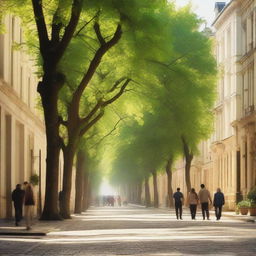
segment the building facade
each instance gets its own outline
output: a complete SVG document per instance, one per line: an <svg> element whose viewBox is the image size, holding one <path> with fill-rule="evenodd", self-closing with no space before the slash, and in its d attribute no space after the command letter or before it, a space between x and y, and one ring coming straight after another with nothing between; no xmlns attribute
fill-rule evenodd
<svg viewBox="0 0 256 256"><path fill-rule="evenodd" d="M8 218L13 216L13 210L11 198L11 193L17 184L25 181L29 181L32 174L37 174L41 181L39 186L35 186L35 190L38 209L34 210L40 210L41 204L38 200L43 197L45 174L43 170L45 170L45 152L46 146L44 125L41 117L42 113L37 108L37 80L33 66L33 62L27 54L21 50L17 50L12 46L16 43L23 43L22 32L19 19L8 14L4 19L5 28L6 28L5 34L0 35L0 218Z"/></svg>
<svg viewBox="0 0 256 256"><path fill-rule="evenodd" d="M214 133L208 141L204 141L199 145L200 153L193 161L191 169L191 180L192 186L199 190L201 183L204 183L213 194L219 186L226 195L226 209L234 209L236 202L245 197L252 187L256 185L256 128L255 124L256 120L256 69L255 65L256 57L256 0L233 0L226 5L222 2L217 2L215 8L216 18L213 24L215 32L215 52L219 73L219 77L217 87L217 98L214 109L215 119L215 129ZM173 188L180 187L186 192L184 172L185 161L181 161L176 164L173 181Z"/></svg>
<svg viewBox="0 0 256 256"><path fill-rule="evenodd" d="M245 198L247 194L256 184L256 75L256 0L231 0L228 5L223 2L216 2L215 9L216 18L213 23L215 46L214 50L218 67L217 97L213 111L215 115L214 132L211 137L206 141L201 142L199 146L199 154L194 158L191 168L191 184L198 192L200 188L200 184L204 183L211 193L213 195L219 186L224 193L226 201L225 208L228 210L234 210L237 202ZM186 195L185 170L185 162L182 158L174 165L172 185L174 192L178 186ZM160 206L166 206L167 185L166 184L167 177L164 173L158 176L159 184L164 185L159 194L160 198ZM152 199L153 201L153 191L151 188Z"/></svg>

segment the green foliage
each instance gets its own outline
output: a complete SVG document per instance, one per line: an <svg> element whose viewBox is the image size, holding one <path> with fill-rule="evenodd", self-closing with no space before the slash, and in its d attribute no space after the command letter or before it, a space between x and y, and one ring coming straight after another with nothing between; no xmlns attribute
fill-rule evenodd
<svg viewBox="0 0 256 256"><path fill-rule="evenodd" d="M39 183L39 176L36 174L32 174L34 175L31 175L30 179L30 183L35 186L36 185L40 184Z"/></svg>
<svg viewBox="0 0 256 256"><path fill-rule="evenodd" d="M256 204L256 186L254 187L253 187L247 195L247 198L252 201L252 203Z"/></svg>
<svg viewBox="0 0 256 256"><path fill-rule="evenodd" d="M237 206L239 209L242 208L246 208L250 207L250 201L246 200L242 200L244 201L240 201L237 205Z"/></svg>
<svg viewBox="0 0 256 256"><path fill-rule="evenodd" d="M107 40L112 37L118 24L121 24L123 33L121 39L116 46L106 53L87 87L84 92L79 105L79 114L81 118L86 116L100 99L108 100L120 89L120 85L114 90L110 90L117 81L122 78L128 78L132 79L126 92L119 101L112 106L112 111L106 111L104 118L80 140L79 146L84 148L88 155L90 170L107 171L102 166L110 166L112 182L116 184L141 180L154 169L161 170L170 157L175 159L182 154L181 137L185 137L194 153L200 140L207 138L212 131L213 116L211 111L215 97L216 64L211 53L212 41L202 33L198 31L201 22L191 11L189 7L176 10L175 6L163 0L95 0L93 1L83 1L83 10L74 36L58 66L58 71L65 75L66 82L59 94L58 110L64 121L68 119L68 113L74 92L87 71L99 45L99 41L95 33L94 25L97 20L103 36ZM39 51L37 34L30 0L11 0L5 2L4 8L10 12L21 17L23 22L28 52L36 57L39 77L43 76L43 63ZM72 0L42 0L49 37L51 29L53 17L59 3L60 9L55 23L62 23L61 37L70 18ZM118 120L118 115L129 117L129 120L123 120L121 128L116 129L114 137L102 140ZM69 140L69 133L65 127L61 125L60 134L66 145Z"/></svg>
<svg viewBox="0 0 256 256"><path fill-rule="evenodd" d="M209 136L213 130L213 116L212 109L215 97L216 67L215 61L211 53L212 41L202 33L198 32L200 21L186 8L176 12L170 7L167 15L166 23L163 29L165 36L158 36L159 44L154 49L152 54L146 49L147 53L140 51L136 52L140 59L138 68L140 75L135 77L139 85L131 93L133 98L129 100L135 104L142 103L140 118L121 128L115 153L116 157L112 166L112 174L111 178L115 184L124 183L132 179L141 179L141 175L149 174L153 169L162 170L169 158L175 159L183 154L181 140L181 136L185 138L191 149L195 154L199 142Z"/></svg>

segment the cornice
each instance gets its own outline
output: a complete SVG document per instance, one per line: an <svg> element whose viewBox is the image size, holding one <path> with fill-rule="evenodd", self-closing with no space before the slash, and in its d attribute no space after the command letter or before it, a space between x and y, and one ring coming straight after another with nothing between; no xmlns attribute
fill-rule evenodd
<svg viewBox="0 0 256 256"><path fill-rule="evenodd" d="M252 49L241 57L241 58L237 60L237 63L242 64L251 57L252 57L255 52L256 52L256 48Z"/></svg>
<svg viewBox="0 0 256 256"><path fill-rule="evenodd" d="M251 114L244 116L238 120L237 121L236 126L242 127L246 127L245 126L256 122L256 111L253 111Z"/></svg>
<svg viewBox="0 0 256 256"><path fill-rule="evenodd" d="M212 26L214 26L216 28L220 27L227 19L237 6L239 1L241 0L231 0L223 9L220 13L216 18L212 24Z"/></svg>
<svg viewBox="0 0 256 256"><path fill-rule="evenodd" d="M242 1L241 4L241 13L245 12L252 3L253 5L254 0L245 0L247 1Z"/></svg>
<svg viewBox="0 0 256 256"><path fill-rule="evenodd" d="M27 105L22 101L20 99L17 94L13 89L13 88L8 85L4 80L0 78L0 92L1 92L10 100L10 104L14 104L15 105L30 118L34 121L37 126L43 131L45 131L45 128L43 122L39 119L37 115L33 113Z"/></svg>

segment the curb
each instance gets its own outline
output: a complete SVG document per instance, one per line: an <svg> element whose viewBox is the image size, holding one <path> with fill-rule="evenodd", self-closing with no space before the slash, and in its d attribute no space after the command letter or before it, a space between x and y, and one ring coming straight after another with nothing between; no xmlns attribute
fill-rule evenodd
<svg viewBox="0 0 256 256"><path fill-rule="evenodd" d="M239 215L231 215L223 213L222 212L222 216L228 217L234 219L235 219L246 222L255 223L256 223L256 217L250 216L245 216L243 217Z"/></svg>
<svg viewBox="0 0 256 256"><path fill-rule="evenodd" d="M45 236L48 235L44 232L0 232L0 236Z"/></svg>

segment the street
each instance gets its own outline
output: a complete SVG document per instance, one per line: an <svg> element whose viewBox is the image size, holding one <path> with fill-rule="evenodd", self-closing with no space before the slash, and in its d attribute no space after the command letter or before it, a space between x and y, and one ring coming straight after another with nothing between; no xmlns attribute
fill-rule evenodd
<svg viewBox="0 0 256 256"><path fill-rule="evenodd" d="M60 222L38 222L33 226L33 230L48 229L51 231L45 236L40 237L32 236L0 236L0 256L20 255L56 255L60 256L75 255L143 255L147 256L180 255L256 255L256 223L248 223L233 217L225 217L220 221L216 222L213 214L210 221L203 221L200 212L198 212L197 220L192 221L187 210L184 214L183 220L177 221L173 211L168 211L164 209L147 209L140 207L131 206L127 207L104 207L92 208L82 215L73 216L74 219Z"/></svg>

